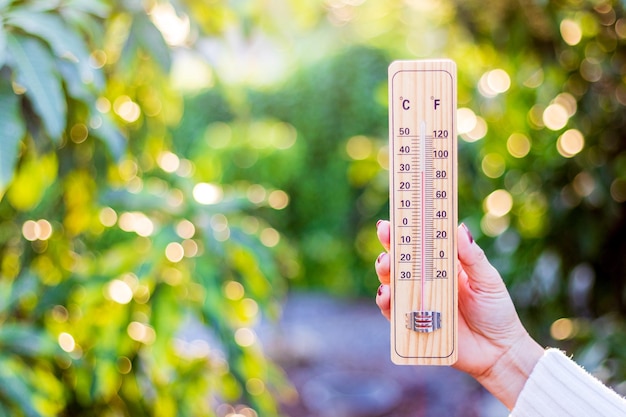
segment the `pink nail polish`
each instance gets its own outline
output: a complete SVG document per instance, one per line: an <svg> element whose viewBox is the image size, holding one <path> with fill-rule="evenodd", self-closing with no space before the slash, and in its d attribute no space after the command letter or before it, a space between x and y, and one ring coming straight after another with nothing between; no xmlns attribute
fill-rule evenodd
<svg viewBox="0 0 626 417"><path fill-rule="evenodd" d="M382 258L384 255L384 253L381 253L377 258L376 263L379 264L381 262Z"/></svg>
<svg viewBox="0 0 626 417"><path fill-rule="evenodd" d="M379 287L377 292L378 296L382 295L382 290L383 286L382 283Z"/></svg>
<svg viewBox="0 0 626 417"><path fill-rule="evenodd" d="M376 224L376 228L378 228L380 224L382 221L383 220L378 220Z"/></svg>
<svg viewBox="0 0 626 417"><path fill-rule="evenodd" d="M473 237L468 227L463 223L461 225L466 232L469 239L470 243L473 243L474 241Z"/></svg>

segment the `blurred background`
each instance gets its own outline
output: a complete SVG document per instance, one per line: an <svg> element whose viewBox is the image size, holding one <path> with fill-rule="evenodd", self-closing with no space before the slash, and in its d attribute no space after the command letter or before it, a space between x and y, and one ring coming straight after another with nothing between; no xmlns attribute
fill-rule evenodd
<svg viewBox="0 0 626 417"><path fill-rule="evenodd" d="M626 134L626 21L623 2L607 0L169 0L0 0L0 416L256 416L507 415L474 382L450 369L389 367L388 326L373 302L378 284L372 264L382 249L375 236L375 221L388 217L387 66L392 60L448 57L458 62L459 220L465 222L504 277L527 330L541 343L565 349L597 376L626 395Z"/></svg>

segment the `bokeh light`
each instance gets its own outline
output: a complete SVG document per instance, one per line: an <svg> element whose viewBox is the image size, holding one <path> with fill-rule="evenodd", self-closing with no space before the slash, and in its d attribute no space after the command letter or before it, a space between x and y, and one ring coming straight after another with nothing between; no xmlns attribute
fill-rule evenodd
<svg viewBox="0 0 626 417"><path fill-rule="evenodd" d="M60 347L66 352L73 352L76 347L76 343L74 337L70 334L65 332L61 332L63 333L60 333L57 340Z"/></svg>
<svg viewBox="0 0 626 417"><path fill-rule="evenodd" d="M488 195L484 201L484 207L485 211L495 217L501 217L509 213L513 206L513 199L511 195L508 191L501 189L495 191Z"/></svg>
<svg viewBox="0 0 626 417"><path fill-rule="evenodd" d="M243 298L241 305L242 305L243 313L247 318L254 318L258 315L259 311L259 306L257 302L253 299L251 298L245 298L244 300Z"/></svg>
<svg viewBox="0 0 626 417"><path fill-rule="evenodd" d="M542 119L545 126L551 130L557 131L565 127L569 119L569 114L566 108L562 105L558 103L551 104L544 110Z"/></svg>
<svg viewBox="0 0 626 417"><path fill-rule="evenodd" d="M108 58L107 54L104 50L100 49L94 49L90 54L89 60L89 64L92 68L97 69L99 69L103 67L107 62Z"/></svg>
<svg viewBox="0 0 626 417"><path fill-rule="evenodd" d="M229 281L224 284L223 289L225 295L228 299L235 300L240 300L245 295L245 290L242 284L236 281Z"/></svg>
<svg viewBox="0 0 626 417"><path fill-rule="evenodd" d="M275 190L270 193L268 199L268 203L272 208L277 210L281 210L287 207L289 203L289 197L287 193L281 190Z"/></svg>
<svg viewBox="0 0 626 417"><path fill-rule="evenodd" d="M221 232L227 230L228 228L228 219L224 214L218 213L211 217L210 221L210 225L213 230L217 232Z"/></svg>
<svg viewBox="0 0 626 417"><path fill-rule="evenodd" d="M122 95L115 99L113 106L114 112L124 120L129 123L132 123L138 120L141 115L141 107L129 97L125 95Z"/></svg>
<svg viewBox="0 0 626 417"><path fill-rule="evenodd" d="M70 130L70 139L75 143L80 143L84 142L87 138L89 134L89 129L85 124L81 123L76 123Z"/></svg>
<svg viewBox="0 0 626 417"><path fill-rule="evenodd" d="M495 216L489 213L486 213L481 220L480 226L483 233L488 236L493 237L499 236L503 233L509 228L510 224L510 218L507 216Z"/></svg>
<svg viewBox="0 0 626 417"><path fill-rule="evenodd" d="M480 117L481 116L476 116L476 122L473 128L468 132L461 134L462 139L468 142L475 142L485 137L488 131L488 127L487 123L484 118Z"/></svg>
<svg viewBox="0 0 626 417"><path fill-rule="evenodd" d="M105 207L100 210L99 215L99 219L102 225L108 227L112 227L118 222L118 217L116 211L110 207Z"/></svg>
<svg viewBox="0 0 626 417"><path fill-rule="evenodd" d="M181 46L185 44L190 34L190 30L191 30L189 17L185 15L179 16L173 6L168 3L157 3L152 8L149 13L152 20L155 25L159 30L168 44L174 46Z"/></svg>
<svg viewBox="0 0 626 417"><path fill-rule="evenodd" d="M176 154L166 151L159 154L157 158L157 162L160 167L166 172L171 173L175 172L179 169L180 165L180 159Z"/></svg>
<svg viewBox="0 0 626 417"><path fill-rule="evenodd" d="M124 212L119 217L118 224L121 229L127 232L134 232L138 235L144 237L151 236L155 230L154 222L143 213L139 212Z"/></svg>
<svg viewBox="0 0 626 417"><path fill-rule="evenodd" d="M152 345L155 341L157 336L155 330L150 326L146 324L136 321L128 323L127 329L127 333L130 338L136 341L148 345Z"/></svg>
<svg viewBox="0 0 626 417"><path fill-rule="evenodd" d="M189 239L185 239L181 244L183 248L185 257L190 258L195 257L201 255L202 251L201 252L201 247L196 240Z"/></svg>
<svg viewBox="0 0 626 417"><path fill-rule="evenodd" d="M262 186L258 184L254 184L249 186L246 193L247 196L250 201L255 204L261 204L265 199L267 195L267 190Z"/></svg>
<svg viewBox="0 0 626 417"><path fill-rule="evenodd" d="M619 203L626 202L626 179L620 178L616 178L611 184L610 189L610 193L613 200Z"/></svg>
<svg viewBox="0 0 626 417"><path fill-rule="evenodd" d="M557 149L560 155L566 158L570 158L576 155L582 151L585 143L584 138L582 134L579 130L575 129L569 129L559 136L557 143Z"/></svg>
<svg viewBox="0 0 626 417"><path fill-rule="evenodd" d="M95 103L96 108L99 112L104 114L108 113L111 109L112 107L111 103L108 98L104 97L98 97Z"/></svg>
<svg viewBox="0 0 626 417"><path fill-rule="evenodd" d="M593 176L589 172L583 171L576 175L572 183L573 187L577 194L581 197L586 197L590 196L596 187L596 182Z"/></svg>
<svg viewBox="0 0 626 417"><path fill-rule="evenodd" d="M585 58L582 62L580 66L580 73L582 77L586 80L590 82L598 82L602 78L603 74L603 70L600 62L593 58Z"/></svg>
<svg viewBox="0 0 626 417"><path fill-rule="evenodd" d="M128 357L124 356L121 357L117 359L117 368L120 373L124 375L129 374L132 370L133 366L131 361Z"/></svg>
<svg viewBox="0 0 626 417"><path fill-rule="evenodd" d="M107 285L105 294L108 298L117 303L122 305L130 303L133 297L133 291L129 285L129 284L122 280L118 279L114 279Z"/></svg>
<svg viewBox="0 0 626 417"><path fill-rule="evenodd" d="M361 160L365 159L369 157L373 151L373 144L371 140L365 136L361 135L358 136L354 136L349 139L346 145L346 151L349 157L355 160Z"/></svg>
<svg viewBox="0 0 626 417"><path fill-rule="evenodd" d="M251 395L255 395L257 396L263 394L265 391L265 385L263 381L261 379L257 378L252 378L246 381L246 389ZM239 414L243 416L245 414Z"/></svg>
<svg viewBox="0 0 626 417"><path fill-rule="evenodd" d="M181 261L185 255L185 250L181 243L175 242L171 242L166 246L165 253L166 258L171 262L176 263Z"/></svg>
<svg viewBox="0 0 626 417"><path fill-rule="evenodd" d="M481 167L483 172L487 177L492 178L497 178L501 177L504 173L506 168L506 161L500 154L496 153L488 153L482 160Z"/></svg>
<svg viewBox="0 0 626 417"><path fill-rule="evenodd" d="M507 150L513 157L518 158L522 158L526 156L530 152L531 146L531 142L529 138L525 135L520 133L512 133L507 140Z"/></svg>
<svg viewBox="0 0 626 417"><path fill-rule="evenodd" d="M256 333L252 329L248 328L238 328L234 334L235 342L239 345L243 347L249 347L255 344L257 339Z"/></svg>
<svg viewBox="0 0 626 417"><path fill-rule="evenodd" d="M289 149L295 145L297 140L297 129L292 125L288 123L282 122L273 123L270 129L270 141L276 149L283 150Z"/></svg>
<svg viewBox="0 0 626 417"><path fill-rule="evenodd" d="M573 46L579 44L582 38L582 30L579 24L575 21L571 19L563 19L560 24L560 32L563 39L567 44Z"/></svg>
<svg viewBox="0 0 626 417"><path fill-rule="evenodd" d="M184 239L190 239L195 236L196 230L195 226L190 220L183 219L176 224L176 232L178 236Z"/></svg>
<svg viewBox="0 0 626 417"><path fill-rule="evenodd" d="M564 340L570 339L577 334L578 327L574 321L568 318L560 318L552 323L550 327L550 334L552 338L559 341Z"/></svg>
<svg viewBox="0 0 626 417"><path fill-rule="evenodd" d="M26 240L33 241L39 240L44 241L48 240L52 236L53 230L51 223L48 220L42 219L36 221L32 220L29 220L24 223L22 227L22 234Z"/></svg>
<svg viewBox="0 0 626 417"><path fill-rule="evenodd" d="M552 102L561 106L566 110L568 117L572 117L576 114L577 110L577 100L572 94L568 93L560 93Z"/></svg>
<svg viewBox="0 0 626 417"><path fill-rule="evenodd" d="M477 121L477 117L473 110L465 107L457 108L457 118L458 134L461 135L466 134L472 131L476 127Z"/></svg>
<svg viewBox="0 0 626 417"><path fill-rule="evenodd" d="M194 186L193 191L193 196L195 200L199 203L203 205L211 205L216 204L222 201L223 197L223 192L222 188L218 185L209 183L199 183Z"/></svg>
<svg viewBox="0 0 626 417"><path fill-rule="evenodd" d="M263 245L269 247L273 247L279 244L280 238L280 233L275 229L270 227L262 230L260 234L260 239Z"/></svg>
<svg viewBox="0 0 626 417"><path fill-rule="evenodd" d="M488 98L493 97L508 91L511 85L511 81L510 77L506 71L502 69L494 69L483 74L478 84L478 90L483 96Z"/></svg>

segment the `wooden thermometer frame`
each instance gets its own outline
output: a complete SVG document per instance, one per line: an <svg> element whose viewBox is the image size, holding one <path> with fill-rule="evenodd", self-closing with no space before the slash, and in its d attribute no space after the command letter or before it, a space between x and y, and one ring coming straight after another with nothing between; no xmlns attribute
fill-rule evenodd
<svg viewBox="0 0 626 417"><path fill-rule="evenodd" d="M394 363L405 365L452 365L458 358L457 213L457 140L456 115L457 105L456 64L450 60L419 60L415 61L394 61L389 67L389 105L390 217L391 358Z"/></svg>

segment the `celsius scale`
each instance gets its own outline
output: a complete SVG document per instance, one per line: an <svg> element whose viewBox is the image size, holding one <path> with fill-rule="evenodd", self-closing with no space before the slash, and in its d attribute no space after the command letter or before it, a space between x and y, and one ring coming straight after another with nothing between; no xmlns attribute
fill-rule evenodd
<svg viewBox="0 0 626 417"><path fill-rule="evenodd" d="M389 67L389 102L390 218L391 358L394 363L406 365L450 365L456 362L458 354L457 222L457 166L456 109L457 105L456 66L452 60L419 60L415 61L395 61Z"/></svg>

